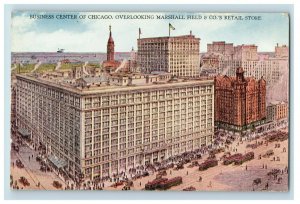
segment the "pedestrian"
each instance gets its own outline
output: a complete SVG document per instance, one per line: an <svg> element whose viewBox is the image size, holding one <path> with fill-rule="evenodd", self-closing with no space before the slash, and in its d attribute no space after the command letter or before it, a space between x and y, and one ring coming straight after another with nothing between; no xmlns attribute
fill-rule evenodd
<svg viewBox="0 0 300 204"><path fill-rule="evenodd" d="M247 171L247 166L246 164L245 170Z"/></svg>
<svg viewBox="0 0 300 204"><path fill-rule="evenodd" d="M263 163L263 170L265 168Z"/></svg>
<svg viewBox="0 0 300 204"><path fill-rule="evenodd" d="M29 157L29 163L30 161L30 155Z"/></svg>
<svg viewBox="0 0 300 204"><path fill-rule="evenodd" d="M188 174L188 170L186 174L187 176Z"/></svg>
<svg viewBox="0 0 300 204"><path fill-rule="evenodd" d="M12 165L14 169L14 162L12 162Z"/></svg>
<svg viewBox="0 0 300 204"><path fill-rule="evenodd" d="M141 183L140 181L140 185L141 187Z"/></svg>

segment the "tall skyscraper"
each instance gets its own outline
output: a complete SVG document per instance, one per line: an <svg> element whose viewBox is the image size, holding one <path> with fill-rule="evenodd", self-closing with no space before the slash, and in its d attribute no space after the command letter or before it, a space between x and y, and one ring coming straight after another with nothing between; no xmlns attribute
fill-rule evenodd
<svg viewBox="0 0 300 204"><path fill-rule="evenodd" d="M192 77L196 77L200 75L200 38L196 38L192 33L188 35L169 37L162 37L144 38L138 39L138 61L142 72L146 73L150 73L154 71L168 72L175 76Z"/></svg>

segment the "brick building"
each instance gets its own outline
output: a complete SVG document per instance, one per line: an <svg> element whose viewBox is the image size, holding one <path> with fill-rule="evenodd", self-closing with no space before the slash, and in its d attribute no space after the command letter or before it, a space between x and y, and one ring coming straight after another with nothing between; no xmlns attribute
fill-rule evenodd
<svg viewBox="0 0 300 204"><path fill-rule="evenodd" d="M223 76L219 75L215 77L215 123L217 127L227 129L231 129L241 131L254 126L260 124L265 121L266 115L266 83L264 79L256 80L252 77L246 78L244 76L244 72L242 68L236 68L236 77Z"/></svg>

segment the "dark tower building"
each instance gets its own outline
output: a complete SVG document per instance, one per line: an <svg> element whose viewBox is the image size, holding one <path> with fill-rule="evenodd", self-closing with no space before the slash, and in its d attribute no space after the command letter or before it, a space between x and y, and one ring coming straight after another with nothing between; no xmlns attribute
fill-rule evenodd
<svg viewBox="0 0 300 204"><path fill-rule="evenodd" d="M116 70L120 65L120 63L119 61L115 61L114 57L115 51L114 53L114 48L115 46L113 38L112 39L111 24L109 27L109 38L107 44L107 60L103 62L102 66L107 72L111 72Z"/></svg>
<svg viewBox="0 0 300 204"><path fill-rule="evenodd" d="M114 41L112 37L111 26L109 26L109 38L107 44L107 61L114 61Z"/></svg>
<svg viewBox="0 0 300 204"><path fill-rule="evenodd" d="M260 124L263 123L266 118L266 83L264 79L256 80L254 78L250 77L245 78L243 69L240 67L236 69L236 77L222 76L215 76L215 125L221 128L235 130L240 131L248 129Z"/></svg>

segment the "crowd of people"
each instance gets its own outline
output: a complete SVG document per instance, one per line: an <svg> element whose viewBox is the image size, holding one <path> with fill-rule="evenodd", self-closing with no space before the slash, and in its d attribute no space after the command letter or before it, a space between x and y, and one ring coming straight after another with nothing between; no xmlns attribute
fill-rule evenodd
<svg viewBox="0 0 300 204"><path fill-rule="evenodd" d="M179 167L185 164L190 163L199 159L204 155L208 155L213 152L218 153L219 150L225 152L233 152L233 153L238 151L238 146L245 141L249 142L250 141L256 140L260 137L252 133L245 134L242 138L239 134L230 133L222 131L216 131L213 144L206 146L202 146L201 148L191 151L185 152L179 155L172 156L160 162L156 162L144 165L141 165L127 169L120 172L109 175L88 180L89 181L75 181L69 178L62 178L65 184L63 188L66 190L84 189L87 190L101 190L108 186L117 183L124 183L129 181L138 179L142 177L145 177L160 171L163 170L169 171L169 174L172 175L172 170L176 170L180 169ZM43 147L32 144L30 146L40 158L45 154ZM32 162L34 158L34 154L28 156L28 162ZM278 156L273 158L274 161L279 161L280 159ZM17 188L17 185L13 185L15 183L13 180L12 185L13 188ZM265 163L262 168L267 169L267 165ZM198 180L202 183L202 177L200 176ZM20 146L24 145L24 142L20 141ZM285 152L287 148L283 147L283 152ZM261 144L256 141L256 145L263 145ZM234 141L238 141L233 145L232 145ZM13 169L15 164L12 162ZM247 170L247 164L244 170ZM276 148L279 147L277 143ZM59 177L61 173L58 172ZM188 176L188 171L186 173Z"/></svg>

